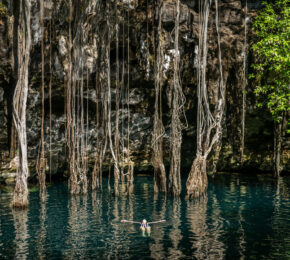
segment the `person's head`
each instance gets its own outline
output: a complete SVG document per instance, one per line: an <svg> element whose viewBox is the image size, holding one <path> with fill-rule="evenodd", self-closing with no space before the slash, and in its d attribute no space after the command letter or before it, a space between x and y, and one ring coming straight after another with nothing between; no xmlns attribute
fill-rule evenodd
<svg viewBox="0 0 290 260"><path fill-rule="evenodd" d="M147 223L146 219L143 219L142 222L142 224L146 224Z"/></svg>

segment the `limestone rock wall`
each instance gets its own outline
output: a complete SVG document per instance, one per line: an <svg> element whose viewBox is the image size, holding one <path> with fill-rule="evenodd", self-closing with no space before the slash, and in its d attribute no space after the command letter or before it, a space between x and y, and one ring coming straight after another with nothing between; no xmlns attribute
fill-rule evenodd
<svg viewBox="0 0 290 260"><path fill-rule="evenodd" d="M249 64L252 57L249 52L244 53L245 0L219 0L222 61L226 86L226 113L221 154L218 164L218 171L270 171L272 166L271 158L273 137L271 116L264 111L255 109L255 101L251 85L247 85L247 101L245 147L245 160L243 166L239 162L241 139L242 89L243 58L247 55ZM156 30L156 14L152 11L157 1L145 0L134 1L122 0L118 5L130 13L129 21L130 51L130 142L136 169L141 170L151 169L151 137L153 126L154 100L154 51L153 46ZM66 153L64 105L64 85L68 63L67 56L68 32L68 8L63 0L57 1L45 1L45 24L48 29L51 21L53 25L52 40L53 82L52 101L53 99L52 129L53 169L54 173L66 171ZM195 155L196 129L196 65L196 56L198 52L198 1L181 0L179 53L181 57L181 72L182 86L187 100L185 106L188 127L183 130L182 163L184 169L190 166ZM40 142L41 92L41 68L39 10L38 1L32 0L32 18L31 23L33 43L30 68L30 86L28 100L27 127L29 157L32 176ZM13 25L13 14L10 10L9 15L1 15L0 22L0 173L9 171L5 166L9 162L7 136L7 109L11 103L11 95L15 79L13 75L13 44L12 37L9 33ZM175 12L175 0L165 0L162 18L164 52L165 56L163 79L163 118L165 126L164 158L167 165L169 161L170 111L169 104L173 65L173 43ZM95 127L95 109L96 105L95 80L96 66L95 61L98 56L98 46L92 41L84 46L87 59L89 90L84 95L88 97L89 109L89 153L91 166L94 161L96 142L96 133L101 130ZM216 97L216 86L219 73L218 68L217 38L214 3L210 11L208 38L208 82L210 103L214 104ZM123 48L127 43L127 33L123 40L122 31L123 22L127 31L127 23L120 10L119 21L120 35L119 39L120 67L124 63L127 78L127 57L122 56ZM114 100L114 85L116 65L115 39L113 35L111 46L112 91ZM261 3L256 0L248 2L249 11L248 15L249 25ZM121 100L120 121L126 122L128 115L126 100ZM46 84L49 78L48 68L49 38L46 32L45 44L46 48ZM285 171L289 171L289 148L286 143L283 161ZM45 124L47 151L49 140L49 126L48 115L46 115ZM91 14L99 17L92 20L104 23L104 14ZM254 36L249 28L247 41L250 44ZM46 89L46 108L48 108L48 89ZM125 56L129 52L124 49ZM124 128L123 135L127 134ZM115 115L113 110L113 121Z"/></svg>

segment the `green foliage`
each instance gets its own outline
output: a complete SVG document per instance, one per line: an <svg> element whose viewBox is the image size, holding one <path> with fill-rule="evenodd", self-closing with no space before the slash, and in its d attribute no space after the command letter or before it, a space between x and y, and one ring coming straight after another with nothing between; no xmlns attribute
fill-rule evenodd
<svg viewBox="0 0 290 260"><path fill-rule="evenodd" d="M7 14L7 10L6 6L1 3L0 4L0 15L6 15Z"/></svg>
<svg viewBox="0 0 290 260"><path fill-rule="evenodd" d="M257 36L257 41L251 47L255 56L255 63L251 65L255 72L249 75L250 78L254 79L255 85L255 92L259 99L258 107L265 106L270 110L273 118L277 122L281 122L283 114L290 110L290 83L289 79L290 73L289 67L290 63L290 56L289 51L290 43L289 39L290 35L290 0L279 0L274 3L264 2L264 7L256 18L253 24L253 29ZM288 126L290 124L288 120Z"/></svg>

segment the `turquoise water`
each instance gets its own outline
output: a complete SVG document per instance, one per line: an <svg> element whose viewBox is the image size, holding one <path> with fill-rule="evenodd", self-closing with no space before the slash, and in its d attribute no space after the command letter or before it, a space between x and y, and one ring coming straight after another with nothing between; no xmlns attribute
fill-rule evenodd
<svg viewBox="0 0 290 260"><path fill-rule="evenodd" d="M46 203L41 205L38 192L31 192L29 209L25 211L12 211L9 207L11 193L0 192L0 259L144 259L290 259L290 177L283 177L278 183L270 178L258 176L219 175L210 179L207 195L203 199L187 201L183 197L177 198L158 196L154 197L152 188L153 180L151 176L135 177L134 195L130 198L123 196L116 198L109 196L105 190L102 194L92 192L85 196L68 196L67 185L60 183L48 187L48 197ZM144 218L150 221L166 219L167 223L151 225L152 231L150 236L142 236L138 224L126 224L120 223L121 219L140 220Z"/></svg>

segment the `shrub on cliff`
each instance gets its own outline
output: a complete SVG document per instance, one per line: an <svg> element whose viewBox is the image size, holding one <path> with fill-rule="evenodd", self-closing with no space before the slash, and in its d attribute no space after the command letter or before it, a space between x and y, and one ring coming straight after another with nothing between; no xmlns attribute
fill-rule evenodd
<svg viewBox="0 0 290 260"><path fill-rule="evenodd" d="M253 24L253 29L257 36L257 41L251 46L257 61L252 66L254 73L250 74L250 78L254 78L255 82L255 92L259 98L259 102L258 106L267 106L276 122L279 123L290 109L290 72L289 68L290 62L290 55L289 51L290 43L290 0L280 0L275 3L268 2L264 2L264 7L256 18ZM288 133L290 130L288 127Z"/></svg>
<svg viewBox="0 0 290 260"><path fill-rule="evenodd" d="M255 63L251 65L254 71L249 77L254 79L255 91L259 101L258 106L266 106L271 113L274 120L275 129L274 130L274 154L273 158L274 164L274 173L276 177L279 177L281 169L280 164L280 158L283 147L282 142L286 128L289 135L290 131L290 122L289 118L290 108L290 55L289 51L290 43L290 0L279 0L274 2L268 1L264 1L264 6L253 23L253 29L256 34L257 38L256 42L251 47L255 57Z"/></svg>

